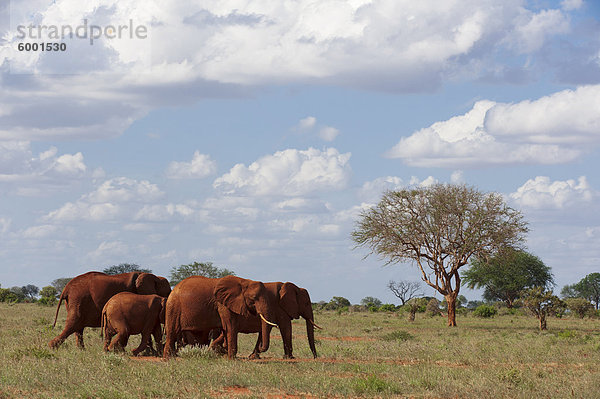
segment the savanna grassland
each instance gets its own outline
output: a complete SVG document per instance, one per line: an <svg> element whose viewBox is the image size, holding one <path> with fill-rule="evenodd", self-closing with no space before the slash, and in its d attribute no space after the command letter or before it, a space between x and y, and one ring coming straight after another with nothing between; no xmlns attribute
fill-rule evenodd
<svg viewBox="0 0 600 399"><path fill-rule="evenodd" d="M600 319L550 318L547 332L537 331L537 320L531 317L506 315L488 319L458 315L458 327L448 329L442 317L431 318L419 313L415 322L408 322L405 314L387 313L350 313L322 312L316 314L316 321L325 329L317 332L319 358L313 361L307 342L303 323L294 323L294 353L297 360L283 361L281 340L274 331L271 347L261 360L250 361L243 358L252 351L256 335L240 335L238 361L229 361L203 349L182 350L180 357L166 362L150 356L131 358L129 353L139 342L139 337L132 337L125 354L103 353L99 329L85 329L86 350L78 350L72 336L57 350L50 350L46 344L64 326L65 314L62 309L56 330L51 329L55 308L31 304L0 305L0 398L142 398L265 397L278 398L313 397L403 397L428 398L599 398L600 384Z"/></svg>

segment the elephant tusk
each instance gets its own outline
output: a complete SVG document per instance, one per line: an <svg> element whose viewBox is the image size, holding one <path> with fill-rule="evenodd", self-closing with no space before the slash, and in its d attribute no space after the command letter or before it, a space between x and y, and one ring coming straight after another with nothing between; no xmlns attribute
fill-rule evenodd
<svg viewBox="0 0 600 399"><path fill-rule="evenodd" d="M266 323L273 326L278 328L278 325L274 323L270 322L267 320L266 319L263 315L259 313L260 318Z"/></svg>
<svg viewBox="0 0 600 399"><path fill-rule="evenodd" d="M323 330L323 328L317 325L312 319L308 319L313 326L321 330Z"/></svg>

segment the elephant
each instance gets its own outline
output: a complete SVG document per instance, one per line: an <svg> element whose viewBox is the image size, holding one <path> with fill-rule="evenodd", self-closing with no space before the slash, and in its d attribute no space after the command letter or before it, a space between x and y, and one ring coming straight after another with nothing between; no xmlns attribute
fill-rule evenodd
<svg viewBox="0 0 600 399"><path fill-rule="evenodd" d="M292 336L292 331L291 320L301 317L305 318L308 341L310 348L314 358L317 358L314 337L314 327L321 329L314 321L314 317L309 293L306 289L301 288L290 282L268 282L264 284L267 290L278 299L278 308L276 309L274 322L278 324L282 337L284 349L284 358L293 359ZM244 319L239 328L239 332L246 333L260 333L253 352L249 357L252 359L260 357L258 353L266 351L269 347L260 348L260 344L262 339L261 322L259 317L251 316ZM213 345L226 344L224 333L214 341ZM270 325L267 331L271 331Z"/></svg>
<svg viewBox="0 0 600 399"><path fill-rule="evenodd" d="M136 356L146 348L150 342L151 349L151 335L153 335L156 343L158 352L162 353L162 329L161 324L165 322L166 298L154 294L142 295L129 292L121 292L110 298L103 308L101 319L101 330L104 337L104 350L124 349L127 344L130 335L141 334L141 344L134 350L132 355Z"/></svg>
<svg viewBox="0 0 600 399"><path fill-rule="evenodd" d="M267 290L262 282L250 280L234 276L228 276L214 279L201 276L191 276L180 282L173 290L167 301L167 306L165 324L166 340L163 355L165 359L176 355L175 344L182 340L184 336L202 336L202 331L209 331L216 328L223 328L228 344L228 359L234 359L237 353L237 336L240 324L244 318L254 315L261 318L261 328L263 332L261 348L268 348L269 342L268 325L277 326L270 319L274 318L275 310L278 306L276 298Z"/></svg>
<svg viewBox="0 0 600 399"><path fill-rule="evenodd" d="M102 310L107 301L114 295L120 292L131 292L139 294L156 294L165 298L169 296L171 288L167 279L148 273L134 272L110 275L100 272L88 272L74 278L66 285L61 294L57 308L53 328L55 326L62 301L65 300L67 311L67 318L65 326L61 333L49 342L49 346L54 349L59 347L69 335L75 333L78 347L84 348L83 333L85 327L100 327Z"/></svg>

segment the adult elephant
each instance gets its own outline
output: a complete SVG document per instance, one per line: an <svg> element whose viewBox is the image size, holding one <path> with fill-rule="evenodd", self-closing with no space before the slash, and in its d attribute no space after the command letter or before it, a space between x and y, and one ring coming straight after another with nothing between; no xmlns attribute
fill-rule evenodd
<svg viewBox="0 0 600 399"><path fill-rule="evenodd" d="M315 324L311 301L307 290L299 287L290 282L269 282L264 284L266 288L278 301L278 307L276 308L274 321L278 324L282 338L284 349L284 358L293 359L292 334L292 320L297 319L301 317L305 319L307 335L310 349L315 359L317 354L314 337L314 328L319 326ZM257 316L251 316L242 320L239 327L239 332L246 333L259 333L258 339L250 358L260 358L259 353L266 351L268 347L261 347L262 336L261 321ZM225 341L225 336L221 335L212 345L219 345ZM271 330L271 326L268 326L268 334Z"/></svg>
<svg viewBox="0 0 600 399"><path fill-rule="evenodd" d="M88 272L72 279L65 287L62 292L57 308L53 327L55 326L62 301L64 300L67 308L67 319L64 329L59 335L49 342L50 348L56 348L62 344L66 338L75 332L77 347L84 348L83 333L85 327L100 327L102 310L107 301L118 292L130 292L140 294L156 294L167 298L171 291L169 283L164 277L160 277L150 273L133 272L114 275L110 275L100 272Z"/></svg>
<svg viewBox="0 0 600 399"><path fill-rule="evenodd" d="M267 290L262 282L245 279L235 276L228 276L216 279L199 276L191 276L177 284L167 301L166 320L165 327L166 339L163 357L168 358L176 354L175 344L185 336L193 335L200 336L203 332L222 327L228 343L228 359L235 358L237 351L237 335L244 318L254 315L261 319L261 331L263 332L261 348L268 348L269 344L268 324L276 325L268 320L274 318L275 310L278 306L276 298Z"/></svg>

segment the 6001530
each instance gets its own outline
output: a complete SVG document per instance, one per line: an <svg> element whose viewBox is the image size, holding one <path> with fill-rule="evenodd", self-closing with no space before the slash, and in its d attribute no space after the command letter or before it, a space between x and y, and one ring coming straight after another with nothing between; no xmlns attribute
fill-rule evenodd
<svg viewBox="0 0 600 399"><path fill-rule="evenodd" d="M19 43L17 47L18 51L49 51L47 52L54 51L66 51L67 47L66 43L46 42L40 43Z"/></svg>

